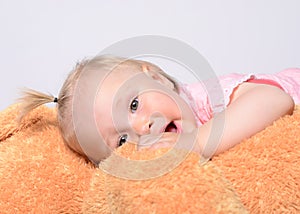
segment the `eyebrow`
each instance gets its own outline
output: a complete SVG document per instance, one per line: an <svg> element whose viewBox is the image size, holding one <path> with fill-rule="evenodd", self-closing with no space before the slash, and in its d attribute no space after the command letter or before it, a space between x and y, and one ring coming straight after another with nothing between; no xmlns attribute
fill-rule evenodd
<svg viewBox="0 0 300 214"><path fill-rule="evenodd" d="M124 97L118 97L114 105L115 107L119 107L117 106L122 105L123 101L122 103L123 99L122 98Z"/></svg>
<svg viewBox="0 0 300 214"><path fill-rule="evenodd" d="M115 136L117 135L115 131L113 131L113 128L110 128L110 130L105 132L109 134L105 136L102 135L102 138L107 145L111 148L115 148L115 143L117 142L113 139L115 139L114 135Z"/></svg>
<svg viewBox="0 0 300 214"><path fill-rule="evenodd" d="M122 134L120 134L124 131L125 133L125 128L120 129L119 133L114 126L110 126L112 127L108 127L108 131L105 133L109 134L104 139L107 144L108 145L114 148L115 148L115 143L117 148L119 138L120 138ZM127 130L126 133L128 132Z"/></svg>

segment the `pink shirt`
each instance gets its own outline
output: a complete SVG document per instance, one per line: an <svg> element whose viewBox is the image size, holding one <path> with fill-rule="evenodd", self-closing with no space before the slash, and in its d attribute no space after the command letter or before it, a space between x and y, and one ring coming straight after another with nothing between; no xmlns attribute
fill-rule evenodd
<svg viewBox="0 0 300 214"><path fill-rule="evenodd" d="M184 85L184 84L180 86L180 93L183 98L189 103L195 115L199 125L203 124L212 118L213 114L223 111L226 108L230 101L230 97L237 86L244 82L255 80L263 80L262 83L267 84L276 85L282 89L291 96L296 104L300 104L300 69L296 68L288 69L275 74L237 74L235 73L219 77L218 79L211 79L203 81L199 83ZM265 80L271 80L269 81L263 81Z"/></svg>

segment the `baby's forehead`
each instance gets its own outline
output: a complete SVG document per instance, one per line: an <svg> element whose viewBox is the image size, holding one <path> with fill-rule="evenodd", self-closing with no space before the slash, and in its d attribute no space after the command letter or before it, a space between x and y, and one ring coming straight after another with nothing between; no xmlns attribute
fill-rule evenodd
<svg viewBox="0 0 300 214"><path fill-rule="evenodd" d="M137 65L133 64L128 64L130 65L125 64L121 64L114 67L114 68L107 72L107 74L105 78L105 81L112 81L114 82L118 80L125 80L132 77L133 76L143 73L141 67Z"/></svg>
<svg viewBox="0 0 300 214"><path fill-rule="evenodd" d="M125 73L133 73L142 72L142 66L140 64L132 62L124 62L122 63L121 63L117 65L112 69L110 73L113 74L119 75Z"/></svg>

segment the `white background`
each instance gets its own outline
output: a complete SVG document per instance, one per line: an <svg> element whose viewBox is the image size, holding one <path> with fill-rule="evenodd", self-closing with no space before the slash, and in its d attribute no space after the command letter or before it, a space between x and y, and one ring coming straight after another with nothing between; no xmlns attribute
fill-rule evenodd
<svg viewBox="0 0 300 214"><path fill-rule="evenodd" d="M209 62L217 74L222 74L234 72L245 73L251 72L258 73L273 73L288 67L300 67L300 1L296 0L196 0L192 1L172 0L153 0L149 1L133 0L113 0L109 1L93 0L18 0L0 0L0 60L1 78L0 91L1 95L0 110L13 103L18 96L19 89L25 86L57 95L64 80L77 61L85 57L94 56L104 48L123 39L148 34L163 35L178 39L185 42L198 50Z"/></svg>

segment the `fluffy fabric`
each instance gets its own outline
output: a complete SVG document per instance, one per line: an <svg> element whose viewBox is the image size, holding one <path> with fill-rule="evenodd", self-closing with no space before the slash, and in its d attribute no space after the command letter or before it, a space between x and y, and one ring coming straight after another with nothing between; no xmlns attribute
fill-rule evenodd
<svg viewBox="0 0 300 214"><path fill-rule="evenodd" d="M128 160L154 160L167 154L168 150L163 149L155 151L136 151L134 145L128 144L123 146L97 168L68 149L63 142L56 121L55 110L45 107L40 107L29 114L20 125L16 123L19 105L13 105L0 113L0 190L0 211L6 213L157 213L248 213L298 213L300 208L300 112L297 108L292 116L286 116L280 119L266 129L203 165L199 164L199 156L192 153L186 156L178 166L170 168L168 173L145 180L131 180L112 175L106 172L122 172L130 177L155 172L168 164L168 158L158 161L148 161L147 169L141 170L133 161L128 164ZM186 154L181 151L172 151L170 158Z"/></svg>

